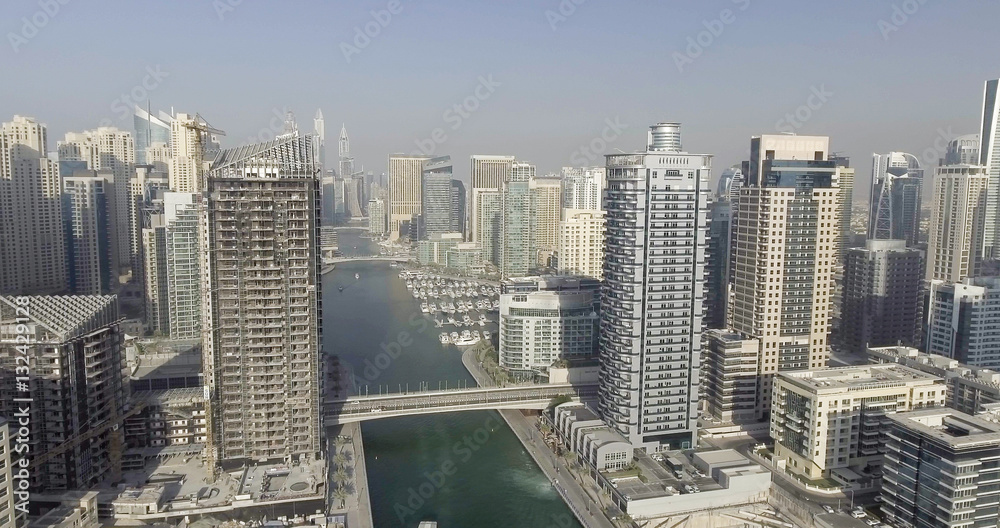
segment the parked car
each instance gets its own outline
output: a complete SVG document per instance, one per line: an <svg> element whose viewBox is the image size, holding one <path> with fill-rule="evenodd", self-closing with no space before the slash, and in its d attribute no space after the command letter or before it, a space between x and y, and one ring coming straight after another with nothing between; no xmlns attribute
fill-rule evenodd
<svg viewBox="0 0 1000 528"><path fill-rule="evenodd" d="M835 509L828 505L823 505L823 508L826 513L835 513Z"/></svg>

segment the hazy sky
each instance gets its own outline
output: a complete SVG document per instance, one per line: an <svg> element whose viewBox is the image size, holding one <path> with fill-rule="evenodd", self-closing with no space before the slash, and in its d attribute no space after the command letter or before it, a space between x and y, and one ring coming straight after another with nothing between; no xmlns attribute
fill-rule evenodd
<svg viewBox="0 0 1000 528"><path fill-rule="evenodd" d="M469 154L510 154L537 164L539 174L584 161L603 165L602 153L642 148L648 125L658 121L681 121L686 151L715 154L714 174L746 157L750 135L788 130L831 136L833 149L850 155L861 183L870 177L870 153L901 149L934 160L938 136L976 132L984 80L1000 76L1000 2L981 0L776 0L634 1L630 0L446 1L441 0L311 1L213 0L143 1L63 0L54 16L45 14L37 0L4 3L4 82L0 84L0 118L29 114L48 124L51 149L64 133L108 123L132 130L132 119L122 109L130 93L151 99L153 108L199 113L227 134L224 147L267 136L284 108L295 111L301 129L310 130L317 107L326 116L328 155L334 156L341 123L347 124L356 161L378 173L384 171L388 152L416 152L418 143L454 158L457 177L468 178ZM606 151L589 153L591 142Z"/></svg>

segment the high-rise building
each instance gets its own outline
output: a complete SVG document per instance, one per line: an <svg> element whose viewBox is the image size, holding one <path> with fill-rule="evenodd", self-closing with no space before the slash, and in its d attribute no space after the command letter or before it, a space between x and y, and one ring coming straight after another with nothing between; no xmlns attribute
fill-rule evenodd
<svg viewBox="0 0 1000 528"><path fill-rule="evenodd" d="M776 157L769 142L754 137L752 144L765 146L761 151L768 156L760 161L759 183L743 188L732 212L731 285L727 316L728 328L746 338L759 340L760 354L757 362L760 376L756 406L758 420L764 418L770 410L771 380L777 371L825 367L829 353L828 344L834 281L833 276L841 234L838 222L840 191L837 187L838 168L836 162L825 160L829 137L779 136L777 140L794 159ZM750 167L758 166L752 158Z"/></svg>
<svg viewBox="0 0 1000 528"><path fill-rule="evenodd" d="M770 423L770 436L775 440L774 461L785 461L788 471L809 480L841 476L850 474L838 472L851 468L859 476L867 466L869 472L876 472L882 464L888 432L887 415L927 407L945 407L947 388L941 378L897 364L884 364L833 368L778 373L775 379L773 408Z"/></svg>
<svg viewBox="0 0 1000 528"><path fill-rule="evenodd" d="M589 277L599 280L603 279L605 227L605 213L598 209L565 209L564 214L565 218L560 222L559 235L559 244L557 254L557 272L562 275L573 275Z"/></svg>
<svg viewBox="0 0 1000 528"><path fill-rule="evenodd" d="M130 185L135 169L135 148L132 133L112 127L99 127L98 129L77 133L67 133L64 141L58 144L59 160L69 160L86 161L90 170L110 170L113 178L112 187L114 192L108 195L111 233L111 250L114 257L112 263L117 269L128 268L132 263L131 245L132 235L130 230L133 225L131 218L133 212Z"/></svg>
<svg viewBox="0 0 1000 528"><path fill-rule="evenodd" d="M925 279L957 282L978 274L984 257L984 233L987 217L987 194L989 179L985 167L969 165L937 167L935 177Z"/></svg>
<svg viewBox="0 0 1000 528"><path fill-rule="evenodd" d="M985 81L983 109L981 125L979 154L980 158L978 164L984 167L989 180L990 191L987 196L985 227L983 235L984 258L991 260L1000 259L1000 192L993 192L994 189L1000 190L1000 98L998 92L1000 85L999 79Z"/></svg>
<svg viewBox="0 0 1000 528"><path fill-rule="evenodd" d="M472 215L473 242L481 248L484 261L499 265L500 261L500 243L502 231L501 227L502 209L501 191L489 188L473 188L472 193L474 207Z"/></svg>
<svg viewBox="0 0 1000 528"><path fill-rule="evenodd" d="M923 171L917 158L911 154L900 152L891 152L885 155L873 154L873 178L870 202L869 225L868 238L883 240L892 239L905 241L910 246L916 245L919 235L921 200L921 191L923 183Z"/></svg>
<svg viewBox="0 0 1000 528"><path fill-rule="evenodd" d="M204 268L201 225L202 209L202 199L200 194L167 192L163 194L166 253L166 273L169 314L169 332L171 339L201 339L203 294L202 269Z"/></svg>
<svg viewBox="0 0 1000 528"><path fill-rule="evenodd" d="M945 283L941 281L931 281L930 296L925 333L925 352L953 358L965 364L1000 370L1000 314L1000 277L976 277L964 279L961 283Z"/></svg>
<svg viewBox="0 0 1000 528"><path fill-rule="evenodd" d="M500 296L499 365L507 371L546 373L555 361L593 358L597 350L599 321L598 308L600 284L597 280L568 277L535 277L504 282Z"/></svg>
<svg viewBox="0 0 1000 528"><path fill-rule="evenodd" d="M945 157L941 159L939 165L976 165L980 164L980 134L967 134L953 139L947 144Z"/></svg>
<svg viewBox="0 0 1000 528"><path fill-rule="evenodd" d="M740 189L744 186L745 175L738 164L724 170L721 176L716 192L716 199L719 201L735 202L738 197Z"/></svg>
<svg viewBox="0 0 1000 528"><path fill-rule="evenodd" d="M151 164L158 160L151 159L149 149L154 148L158 149L157 145L169 147L171 136L171 123L173 119L170 115L160 111L156 116L147 110L135 105L133 119L135 135L134 137L135 159L136 164ZM152 157L158 157L159 152Z"/></svg>
<svg viewBox="0 0 1000 528"><path fill-rule="evenodd" d="M705 298L706 309L705 324L706 328L720 329L726 327L726 315L729 263L730 233L732 209L732 203L727 200L710 202L708 245L707 249L706 266L707 272Z"/></svg>
<svg viewBox="0 0 1000 528"><path fill-rule="evenodd" d="M606 224L605 261L601 311L599 408L603 419L635 446L649 449L694 447L697 441L698 396L704 292L705 260L711 155L684 153L680 140L680 124L661 123L651 127L645 152L607 155Z"/></svg>
<svg viewBox="0 0 1000 528"><path fill-rule="evenodd" d="M143 280L144 288L146 325L149 331L159 335L170 335L170 310L168 281L166 228L164 214L150 214L148 224L142 230L143 260Z"/></svg>
<svg viewBox="0 0 1000 528"><path fill-rule="evenodd" d="M500 207L499 266L503 278L526 276L535 263L532 250L531 217L531 196L530 181L534 175L534 166L525 163L515 162L508 178L504 183L500 195L501 203Z"/></svg>
<svg viewBox="0 0 1000 528"><path fill-rule="evenodd" d="M803 161L817 161L826 160L829 152L829 138L824 136L811 136L785 135L763 135L751 138L751 158L747 164L748 170L745 175L744 186L755 186L760 187L765 185L766 171L764 165L770 160Z"/></svg>
<svg viewBox="0 0 1000 528"><path fill-rule="evenodd" d="M386 206L385 201L380 198L373 198L368 202L369 229L370 235L379 236L385 235L387 231L386 212Z"/></svg>
<svg viewBox="0 0 1000 528"><path fill-rule="evenodd" d="M338 147L339 159L339 176L342 178L348 178L354 175L354 160L350 154L350 143L346 129L346 124L343 124L339 139Z"/></svg>
<svg viewBox="0 0 1000 528"><path fill-rule="evenodd" d="M112 222L115 217L111 208L115 191L114 176L110 170L95 171L80 171L72 175L63 175L63 206L71 291L78 295L103 295L111 292L113 284L117 282L118 276L113 243L111 237L113 230Z"/></svg>
<svg viewBox="0 0 1000 528"><path fill-rule="evenodd" d="M400 232L401 225L412 220L413 215L421 213L423 163L431 157L419 155L394 154L389 156L388 161L388 217L389 231L394 240L407 235Z"/></svg>
<svg viewBox="0 0 1000 528"><path fill-rule="evenodd" d="M845 162L847 158L841 158L836 161L837 165L836 184L838 189L837 214L839 229L837 245L837 258L838 264L842 265L845 251L849 248L852 236L852 224L853 192L855 169L840 164Z"/></svg>
<svg viewBox="0 0 1000 528"><path fill-rule="evenodd" d="M209 442L207 448L210 465L265 460L311 460L321 452L321 351L319 217L320 204L319 173L312 137L294 134L272 141L222 151L212 166L207 182L208 194L205 223L207 230L206 330L203 341L206 383L209 394Z"/></svg>
<svg viewBox="0 0 1000 528"><path fill-rule="evenodd" d="M867 348L903 344L915 344L920 319L923 277L923 252L913 248L908 248L904 240L868 240L865 248L853 248L848 250L845 262L843 300L840 334L845 347L854 353L863 354Z"/></svg>
<svg viewBox="0 0 1000 528"><path fill-rule="evenodd" d="M563 167L561 172L563 193L562 207L568 209L585 210L598 210L602 209L603 192L606 185L606 171L604 167Z"/></svg>
<svg viewBox="0 0 1000 528"><path fill-rule="evenodd" d="M452 227L452 168L450 156L438 157L424 161L421 190L421 218L423 222L423 236L428 237L453 232Z"/></svg>
<svg viewBox="0 0 1000 528"><path fill-rule="evenodd" d="M484 259L494 263L498 263L499 255L499 249L493 250L498 245L494 237L499 235L499 220L495 218L496 208L499 201L499 194L505 181L510 175L514 162L514 156L498 156L472 155L471 160L471 168L470 172L471 182L471 241L477 243L483 250ZM478 201L480 197L490 203L482 204ZM483 229L487 229L490 233L482 233Z"/></svg>
<svg viewBox="0 0 1000 528"><path fill-rule="evenodd" d="M1000 508L996 499L995 483L1000 477L1000 468L993 462L1000 457L1000 424L949 409L925 409L886 416L891 427L888 432L883 477L881 510L886 520L896 526L923 528L978 526L996 526L1000 521Z"/></svg>
<svg viewBox="0 0 1000 528"><path fill-rule="evenodd" d="M32 296L28 297L0 297L0 416L13 416L17 409L17 398L24 398L23 381L15 372L22 356L22 336L27 336L32 346L26 347L32 371L27 381L31 399L31 419L28 424L29 452L36 455L49 452L67 442L83 437L87 439L54 456L30 473L31 489L51 491L94 487L114 474L123 446L122 428L114 426L116 419L124 414L126 402L124 336L116 296Z"/></svg>
<svg viewBox="0 0 1000 528"><path fill-rule="evenodd" d="M314 132L313 136L315 144L314 149L317 154L317 158L322 170L326 170L325 139L325 123L322 110L318 108L314 118Z"/></svg>
<svg viewBox="0 0 1000 528"><path fill-rule="evenodd" d="M172 191L183 193L193 193L202 191L202 182L206 168L206 152L207 148L205 134L197 128L205 124L198 117L183 113L177 113L171 123L171 138L170 142L171 154L169 169L169 186Z"/></svg>
<svg viewBox="0 0 1000 528"><path fill-rule="evenodd" d="M453 179L451 182L451 203L450 214L451 232L456 232L461 233L465 238L466 228L466 220L467 216L466 209L466 204L467 198L465 186L461 180Z"/></svg>
<svg viewBox="0 0 1000 528"><path fill-rule="evenodd" d="M548 267L552 257L558 250L562 195L561 180L557 178L548 178L536 177L531 179L529 183L530 201L530 227L532 258L532 264L541 267Z"/></svg>
<svg viewBox="0 0 1000 528"><path fill-rule="evenodd" d="M0 132L0 227L0 290L0 294L28 294L61 293L68 290L67 257L62 214L61 185L58 164L48 158L46 126L29 117L15 116L12 121L3 123Z"/></svg>

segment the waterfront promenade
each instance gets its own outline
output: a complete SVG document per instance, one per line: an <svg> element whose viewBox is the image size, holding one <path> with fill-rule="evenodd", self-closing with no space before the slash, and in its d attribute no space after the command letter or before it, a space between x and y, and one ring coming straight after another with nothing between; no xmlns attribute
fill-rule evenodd
<svg viewBox="0 0 1000 528"><path fill-rule="evenodd" d="M546 476L582 525L586 528L615 528L614 524L598 508L592 496L587 493L579 482L573 478L565 460L559 459L545 443L541 435L535 427L533 421L524 416L520 410L500 410L499 412L526 450ZM480 386L487 387L496 385L477 360L475 349L471 348L464 351L461 361ZM563 526L559 519L553 519L551 526Z"/></svg>

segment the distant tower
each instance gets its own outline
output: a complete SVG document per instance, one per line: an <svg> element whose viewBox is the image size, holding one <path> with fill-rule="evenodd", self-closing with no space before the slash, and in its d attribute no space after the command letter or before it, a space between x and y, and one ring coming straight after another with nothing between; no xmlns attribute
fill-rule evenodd
<svg viewBox="0 0 1000 528"><path fill-rule="evenodd" d="M321 109L317 109L314 119L314 134L316 146L316 150L320 163L325 171L326 166L325 159L325 126L323 114Z"/></svg>
<svg viewBox="0 0 1000 528"><path fill-rule="evenodd" d="M298 129L294 114L292 111L286 111L285 118L284 127L281 135L284 137L293 137L298 134Z"/></svg>
<svg viewBox="0 0 1000 528"><path fill-rule="evenodd" d="M346 129L346 125L342 125L342 128L339 140L339 165L340 177L345 178L351 176L353 173L353 158L350 157L350 144Z"/></svg>

